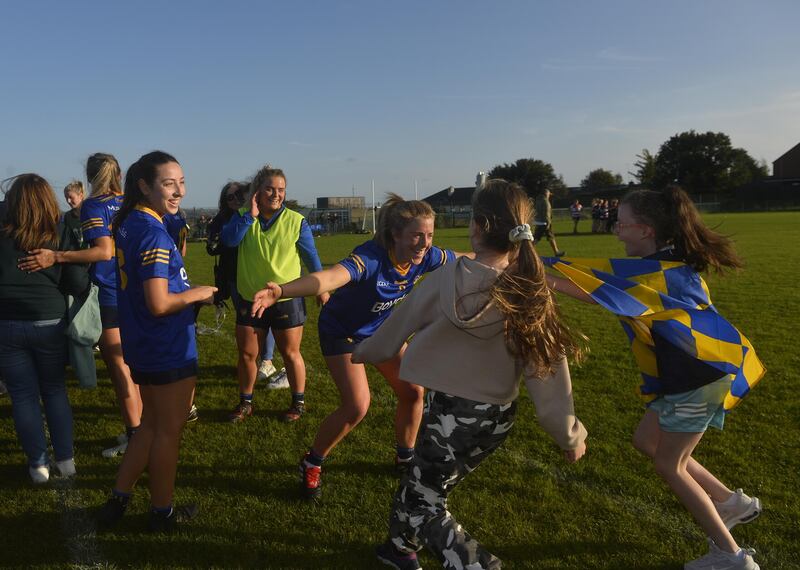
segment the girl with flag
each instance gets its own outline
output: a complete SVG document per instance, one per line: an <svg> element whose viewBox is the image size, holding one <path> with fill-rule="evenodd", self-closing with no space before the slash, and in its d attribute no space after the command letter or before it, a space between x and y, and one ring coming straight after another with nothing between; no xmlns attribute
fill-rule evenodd
<svg viewBox="0 0 800 570"><path fill-rule="evenodd" d="M728 238L707 228L687 193L675 185L660 193L642 189L627 194L619 206L618 219L613 230L625 246L626 254L641 259L581 260L546 258L545 262L566 277L547 277L552 289L590 303L599 303L619 316L644 379L640 391L648 406L633 438L635 448L652 459L658 475L665 481L709 537L710 553L685 565L684 569L758 569L751 549L741 549L729 532L735 525L752 520L762 512L759 499L728 488L691 456L709 425L722 430L725 415L760 379L765 371L748 340L718 314L711 303L707 286L698 273L710 268L718 272L743 266Z"/></svg>

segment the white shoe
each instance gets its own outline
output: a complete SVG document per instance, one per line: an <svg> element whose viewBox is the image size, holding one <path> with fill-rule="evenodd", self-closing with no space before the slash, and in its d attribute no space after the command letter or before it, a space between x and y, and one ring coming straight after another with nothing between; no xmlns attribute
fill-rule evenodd
<svg viewBox="0 0 800 570"><path fill-rule="evenodd" d="M287 374L285 368L283 368L279 371L276 371L272 376L268 378L266 386L267 390L285 389L290 387Z"/></svg>
<svg viewBox="0 0 800 570"><path fill-rule="evenodd" d="M29 473L33 483L36 484L43 484L48 482L50 474L49 467L46 465L35 467L29 467Z"/></svg>
<svg viewBox="0 0 800 570"><path fill-rule="evenodd" d="M738 524L748 523L758 517L762 510L761 501L756 497L750 497L743 493L742 489L737 489L729 499L722 503L713 503L727 529L730 530Z"/></svg>
<svg viewBox="0 0 800 570"><path fill-rule="evenodd" d="M257 373L257 381L264 381L277 372L276 368L273 363L265 360L262 360Z"/></svg>
<svg viewBox="0 0 800 570"><path fill-rule="evenodd" d="M74 458L72 458L65 460L56 462L56 466L61 476L67 478L76 476L76 469L75 465Z"/></svg>
<svg viewBox="0 0 800 570"><path fill-rule="evenodd" d="M126 441L110 448L104 449L102 452L102 456L106 458L112 458L124 454L127 448L128 442Z"/></svg>
<svg viewBox="0 0 800 570"><path fill-rule="evenodd" d="M728 553L721 550L709 538L709 553L702 557L693 561L689 562L684 565L684 570L760 570L759 565L754 561L753 556L755 553L755 549L742 549L744 557L740 558L735 554Z"/></svg>

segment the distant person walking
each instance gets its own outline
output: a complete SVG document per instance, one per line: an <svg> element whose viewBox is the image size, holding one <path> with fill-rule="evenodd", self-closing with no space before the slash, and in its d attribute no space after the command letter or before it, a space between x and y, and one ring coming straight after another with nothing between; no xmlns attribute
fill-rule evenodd
<svg viewBox="0 0 800 570"><path fill-rule="evenodd" d="M550 203L551 191L545 190L537 196L535 204L535 211L534 222L535 226L534 237L534 245L540 241L542 237L546 237L556 257L564 256L565 252L559 250L556 241L552 228L552 207Z"/></svg>
<svg viewBox="0 0 800 570"><path fill-rule="evenodd" d="M578 234L578 224L581 219L581 214L583 207L577 198L570 206L570 214L574 224L573 229L573 234Z"/></svg>

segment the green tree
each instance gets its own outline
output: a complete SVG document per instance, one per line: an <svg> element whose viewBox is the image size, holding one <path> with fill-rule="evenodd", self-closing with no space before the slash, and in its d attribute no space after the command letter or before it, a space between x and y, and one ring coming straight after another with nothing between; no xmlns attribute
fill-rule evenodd
<svg viewBox="0 0 800 570"><path fill-rule="evenodd" d="M733 147L727 134L714 132L698 133L692 130L675 135L662 144L655 161L654 187L660 188L675 181L692 193L711 192L727 192L738 186L766 175L766 171L743 149Z"/></svg>
<svg viewBox="0 0 800 570"><path fill-rule="evenodd" d="M636 181L640 185L653 188L655 177L656 164L655 166L656 157L652 155L648 149L643 149L641 153L636 155L637 160L634 164L635 170L629 173Z"/></svg>
<svg viewBox="0 0 800 570"><path fill-rule="evenodd" d="M597 189L621 185L623 180L621 175L602 168L591 170L589 173L580 183L581 188L586 189Z"/></svg>
<svg viewBox="0 0 800 570"><path fill-rule="evenodd" d="M560 197L566 195L568 190L561 175L556 174L551 164L538 159L528 158L521 158L510 164L497 165L489 171L488 178L501 178L518 183L525 188L529 196L536 196L547 188L555 195Z"/></svg>

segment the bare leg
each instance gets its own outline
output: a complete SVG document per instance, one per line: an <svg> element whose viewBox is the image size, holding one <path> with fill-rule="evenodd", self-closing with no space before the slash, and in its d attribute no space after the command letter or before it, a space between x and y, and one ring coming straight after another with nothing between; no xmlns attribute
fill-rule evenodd
<svg viewBox="0 0 800 570"><path fill-rule="evenodd" d="M654 459L655 471L664 480L706 533L720 549L731 553L738 551L739 547L723 523L708 494L689 473L686 467L692 452L703 436L703 433L675 433L662 431Z"/></svg>
<svg viewBox="0 0 800 570"><path fill-rule="evenodd" d="M396 357L376 365L377 368L390 384L398 399L395 417L395 432L396 442L403 447L410 448L414 447L422 416L424 399L424 389L420 386L399 379L399 368L404 348Z"/></svg>
<svg viewBox="0 0 800 570"><path fill-rule="evenodd" d="M102 331L99 342L102 356L109 371L122 418L126 427L135 427L140 424L142 413L142 402L138 386L132 382L129 367L124 363L120 338L119 328L109 328Z"/></svg>
<svg viewBox="0 0 800 570"><path fill-rule="evenodd" d="M350 360L351 354L345 354L325 357L331 375L339 391L340 397L340 404L334 411L324 419L319 428L313 444L313 451L322 456L327 456L332 450L365 416L368 410L370 402L370 393L365 369L363 364L353 364Z"/></svg>
<svg viewBox="0 0 800 570"><path fill-rule="evenodd" d="M651 410L647 410L634 435L633 444L636 449L653 460L662 434L658 422L658 414ZM715 502L725 502L734 492L721 482L693 458L689 457L686 468L689 473L711 498Z"/></svg>
<svg viewBox="0 0 800 570"><path fill-rule="evenodd" d="M304 326L298 326L288 329L273 329L273 333L277 347L282 356L290 387L293 393L301 393L305 391L306 377L306 371L305 364L300 349ZM263 345L263 337L261 341Z"/></svg>
<svg viewBox="0 0 800 570"><path fill-rule="evenodd" d="M261 329L242 325L236 325L236 338L238 350L237 375L240 393L252 394L254 390L256 382L257 367L256 362L263 344L266 331Z"/></svg>

